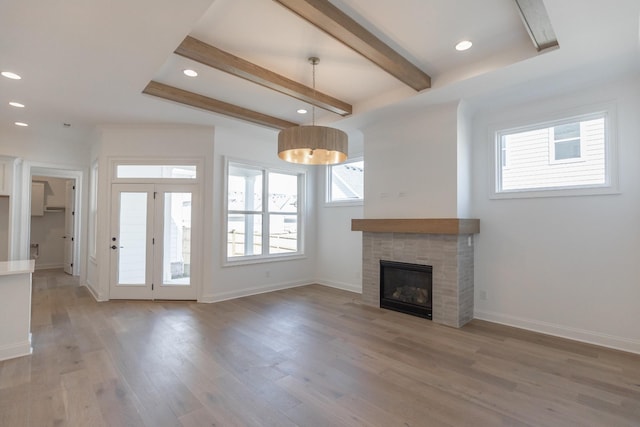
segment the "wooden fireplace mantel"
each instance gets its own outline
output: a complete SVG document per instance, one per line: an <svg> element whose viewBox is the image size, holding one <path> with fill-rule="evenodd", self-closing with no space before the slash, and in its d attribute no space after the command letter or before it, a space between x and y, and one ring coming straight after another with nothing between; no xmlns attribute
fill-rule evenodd
<svg viewBox="0 0 640 427"><path fill-rule="evenodd" d="M444 234L453 235L476 234L480 232L480 219L445 218L423 219L352 219L351 230L356 231L387 233L408 233L431 234Z"/></svg>

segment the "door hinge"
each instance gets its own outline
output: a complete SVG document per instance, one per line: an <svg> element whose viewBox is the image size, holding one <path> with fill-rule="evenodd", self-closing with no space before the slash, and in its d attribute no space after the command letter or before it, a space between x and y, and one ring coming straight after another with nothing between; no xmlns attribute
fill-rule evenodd
<svg viewBox="0 0 640 427"><path fill-rule="evenodd" d="M152 238L152 245L155 245L155 238Z"/></svg>
<svg viewBox="0 0 640 427"><path fill-rule="evenodd" d="M154 289L154 285L152 282L152 292Z"/></svg>
<svg viewBox="0 0 640 427"><path fill-rule="evenodd" d="M153 195L154 201L156 198L157 192L154 191Z"/></svg>
<svg viewBox="0 0 640 427"><path fill-rule="evenodd" d="M72 185L72 189L75 190L76 188L75 184L73 187Z"/></svg>
<svg viewBox="0 0 640 427"><path fill-rule="evenodd" d="M71 263L70 266L73 267L73 263Z"/></svg>
<svg viewBox="0 0 640 427"><path fill-rule="evenodd" d="M74 241L74 237L72 237L71 239L72 243Z"/></svg>
<svg viewBox="0 0 640 427"><path fill-rule="evenodd" d="M75 211L72 211L71 215L72 214L73 217L75 215Z"/></svg>

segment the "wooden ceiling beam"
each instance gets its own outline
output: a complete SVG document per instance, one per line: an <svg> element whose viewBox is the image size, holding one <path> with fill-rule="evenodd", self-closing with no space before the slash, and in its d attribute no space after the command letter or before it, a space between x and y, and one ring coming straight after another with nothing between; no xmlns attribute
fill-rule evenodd
<svg viewBox="0 0 640 427"><path fill-rule="evenodd" d="M352 106L345 102L322 93L243 59L189 36L187 36L175 51L176 54L242 78L332 112L344 116L352 114Z"/></svg>
<svg viewBox="0 0 640 427"><path fill-rule="evenodd" d="M286 128L299 126L299 124L291 122L257 112L218 100L161 83L152 80L144 89L143 93L151 95L201 109L251 122L257 124L281 130Z"/></svg>
<svg viewBox="0 0 640 427"><path fill-rule="evenodd" d="M558 41L545 7L542 0L514 0L517 6L524 24L537 50L540 51L559 46Z"/></svg>
<svg viewBox="0 0 640 427"><path fill-rule="evenodd" d="M416 91L420 91L431 87L431 80L429 76L403 56L390 47L327 0L274 0L349 47L362 55Z"/></svg>

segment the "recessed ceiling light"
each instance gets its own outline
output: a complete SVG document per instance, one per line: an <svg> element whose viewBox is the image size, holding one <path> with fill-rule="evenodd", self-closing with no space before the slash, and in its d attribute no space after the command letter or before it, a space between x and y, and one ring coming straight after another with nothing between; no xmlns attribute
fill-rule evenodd
<svg viewBox="0 0 640 427"><path fill-rule="evenodd" d="M455 47L456 50L460 51L464 51L468 49L472 46L472 42L468 40L464 40L460 42L455 46Z"/></svg>
<svg viewBox="0 0 640 427"><path fill-rule="evenodd" d="M25 105L18 102L12 101L8 104L14 107L20 108L24 108L25 106Z"/></svg>
<svg viewBox="0 0 640 427"><path fill-rule="evenodd" d="M183 70L183 72L186 76L190 77L194 77L198 76L198 73L194 70L190 69L187 69Z"/></svg>
<svg viewBox="0 0 640 427"><path fill-rule="evenodd" d="M12 72L6 71L4 71L0 73L3 76L7 78L18 80L21 79L21 76Z"/></svg>
<svg viewBox="0 0 640 427"><path fill-rule="evenodd" d="M297 113L302 114L307 114L308 110L301 108L302 109L298 109L297 112Z"/></svg>
<svg viewBox="0 0 640 427"><path fill-rule="evenodd" d="M17 126L25 127L30 126L26 123L22 122L15 122L14 124Z"/></svg>

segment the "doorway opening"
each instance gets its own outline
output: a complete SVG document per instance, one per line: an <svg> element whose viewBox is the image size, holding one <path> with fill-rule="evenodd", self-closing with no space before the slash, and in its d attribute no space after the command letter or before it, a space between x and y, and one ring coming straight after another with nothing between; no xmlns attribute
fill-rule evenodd
<svg viewBox="0 0 640 427"><path fill-rule="evenodd" d="M22 188L23 195L20 215L19 252L21 259L36 258L36 269L53 268L62 268L68 274L75 276L83 276L80 260L81 224L81 199L83 180L83 172L77 169L29 163L25 162L23 171Z"/></svg>
<svg viewBox="0 0 640 427"><path fill-rule="evenodd" d="M35 259L35 266L36 270L60 268L70 275L74 275L75 229L75 198L76 183L75 179L36 175L32 175L31 186L30 233L30 259Z"/></svg>

